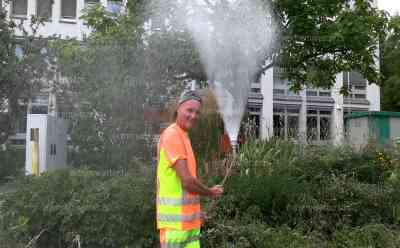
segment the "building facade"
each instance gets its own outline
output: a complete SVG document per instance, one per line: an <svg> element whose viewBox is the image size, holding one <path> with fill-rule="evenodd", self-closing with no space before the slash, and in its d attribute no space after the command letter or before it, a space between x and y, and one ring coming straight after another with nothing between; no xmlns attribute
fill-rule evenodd
<svg viewBox="0 0 400 248"><path fill-rule="evenodd" d="M269 69L262 77L259 83L253 83L251 89L248 105L249 115L253 117L258 125L260 138L267 139L276 136L286 139L292 139L300 141L310 141L320 143L330 142L336 144L342 143L345 135L344 124L344 116L352 112L375 111L380 111L380 88L375 84L370 84L358 73L354 71L348 72L343 72L337 75L334 86L330 89L323 89L307 88L299 92L292 92L290 89L290 82L283 78L279 68L274 67ZM347 86L350 90L349 96L344 96L339 92L343 85Z"/></svg>
<svg viewBox="0 0 400 248"><path fill-rule="evenodd" d="M90 33L91 31L80 18L83 13L84 9L93 4L100 3L110 11L120 12L122 10L123 2L122 0L118 1L102 0L13 0L8 3L0 0L0 4L5 7L11 18L17 21L20 20L24 20L24 26L29 27L29 19L32 15L40 17L45 19L44 25L39 28L38 34L45 37L55 35L59 36L62 38L75 38L79 40L82 40L84 36ZM19 31L17 29L17 36Z"/></svg>

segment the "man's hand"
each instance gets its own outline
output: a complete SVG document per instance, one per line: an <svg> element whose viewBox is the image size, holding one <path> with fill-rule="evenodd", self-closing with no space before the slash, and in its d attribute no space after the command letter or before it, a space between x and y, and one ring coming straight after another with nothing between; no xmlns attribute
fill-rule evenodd
<svg viewBox="0 0 400 248"><path fill-rule="evenodd" d="M211 197L213 198L217 198L221 197L221 196L223 193L223 186L219 185L216 185L211 188L210 189L210 190L212 193Z"/></svg>

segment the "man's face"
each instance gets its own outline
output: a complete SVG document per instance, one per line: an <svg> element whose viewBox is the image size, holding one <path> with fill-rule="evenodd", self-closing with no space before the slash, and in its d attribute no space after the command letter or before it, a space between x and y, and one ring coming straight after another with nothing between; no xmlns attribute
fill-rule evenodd
<svg viewBox="0 0 400 248"><path fill-rule="evenodd" d="M201 104L199 101L193 100L188 100L180 105L178 108L177 113L177 117L176 121L180 127L184 129L184 130L188 130L194 127L199 117L201 108Z"/></svg>

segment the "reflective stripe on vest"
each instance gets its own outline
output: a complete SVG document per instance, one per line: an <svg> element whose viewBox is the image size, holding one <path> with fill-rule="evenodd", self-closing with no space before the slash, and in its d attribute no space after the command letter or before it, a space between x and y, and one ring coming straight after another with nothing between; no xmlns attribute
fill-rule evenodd
<svg viewBox="0 0 400 248"><path fill-rule="evenodd" d="M167 214L159 214L157 217L159 221L172 222L191 222L197 220L198 220L201 218L201 214L197 212L196 213L189 215L185 215L177 214L179 215Z"/></svg>
<svg viewBox="0 0 400 248"><path fill-rule="evenodd" d="M175 198L161 197L158 198L158 204L163 205L176 206L189 205L198 204L200 203L200 199L199 196L197 196L190 198L186 197L179 199Z"/></svg>
<svg viewBox="0 0 400 248"><path fill-rule="evenodd" d="M187 247L196 248L200 248L200 229L195 229L187 231L167 230L165 229L160 231L160 238L161 248L178 248Z"/></svg>
<svg viewBox="0 0 400 248"><path fill-rule="evenodd" d="M199 241L200 239L200 237L198 236L196 237L194 237L190 238L183 242L178 243L174 242L171 242L161 243L161 248L180 248L184 247L188 245L192 242ZM198 247L200 247L199 245L198 243Z"/></svg>

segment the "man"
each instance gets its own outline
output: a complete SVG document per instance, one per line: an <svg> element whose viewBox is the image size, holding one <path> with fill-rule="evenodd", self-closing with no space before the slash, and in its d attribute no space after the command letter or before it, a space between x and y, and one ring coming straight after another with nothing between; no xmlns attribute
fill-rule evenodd
<svg viewBox="0 0 400 248"><path fill-rule="evenodd" d="M197 167L190 140L187 131L194 127L198 119L200 113L202 102L201 98L193 91L188 91L181 95L176 113L176 119L174 123L164 130L161 135L158 147L157 188L157 227L160 231L160 240L161 248L171 247L188 248L200 248L200 229L202 222L202 216L200 206L200 200L199 196L204 196L215 198L221 196L223 192L223 188L217 185L211 188L207 187L198 180L196 171Z"/></svg>

